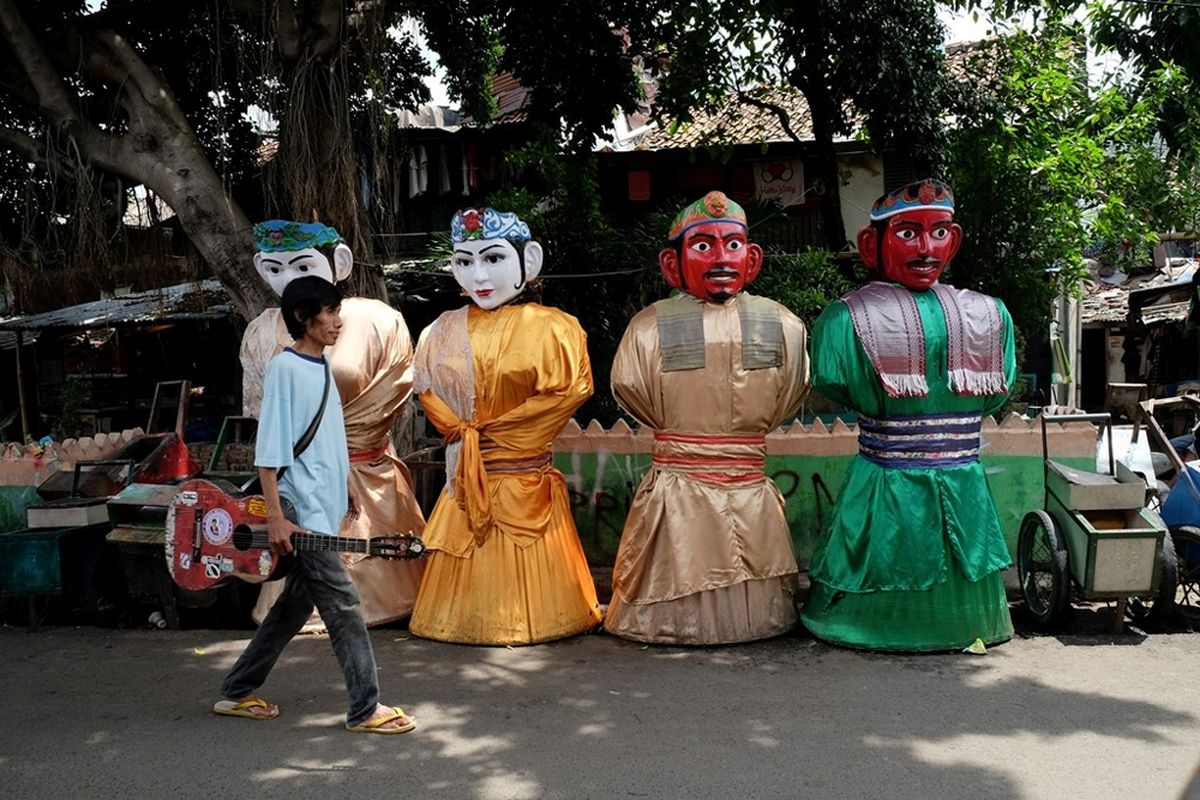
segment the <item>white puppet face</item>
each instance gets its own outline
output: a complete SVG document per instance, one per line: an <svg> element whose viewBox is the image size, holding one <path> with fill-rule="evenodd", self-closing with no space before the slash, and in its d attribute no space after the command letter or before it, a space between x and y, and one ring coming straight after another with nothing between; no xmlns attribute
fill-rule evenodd
<svg viewBox="0 0 1200 800"><path fill-rule="evenodd" d="M535 279L541 271L543 252L540 244L534 241L525 242L523 271L521 255L510 242L504 239L482 239L456 243L450 265L456 280L477 305L486 310L495 309L514 299L524 288L526 283Z"/></svg>
<svg viewBox="0 0 1200 800"><path fill-rule="evenodd" d="M312 247L293 251L269 252L258 252L255 256L255 266L260 275L265 279L278 296L282 295L284 288L293 280L300 277L315 275L334 283L344 280L349 276L353 263L352 252L348 246L340 243L334 248L332 265L324 254Z"/></svg>

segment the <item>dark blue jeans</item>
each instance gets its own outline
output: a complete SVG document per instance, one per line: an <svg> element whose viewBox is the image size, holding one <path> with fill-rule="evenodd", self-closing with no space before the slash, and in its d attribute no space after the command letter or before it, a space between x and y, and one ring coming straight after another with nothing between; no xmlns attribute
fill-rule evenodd
<svg viewBox="0 0 1200 800"><path fill-rule="evenodd" d="M284 590L221 686L221 694L228 699L238 699L254 692L264 683L285 647L303 627L313 612L314 605L327 629L334 652L343 670L350 703L347 718L351 725L359 724L372 716L379 701L379 691L376 664L369 636L359 609L359 596L338 553L326 551L296 551L294 569L286 579Z"/></svg>

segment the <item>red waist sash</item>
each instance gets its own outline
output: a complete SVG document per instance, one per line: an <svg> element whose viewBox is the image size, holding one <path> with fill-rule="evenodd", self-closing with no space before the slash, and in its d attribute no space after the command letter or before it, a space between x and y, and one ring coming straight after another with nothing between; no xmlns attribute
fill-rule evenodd
<svg viewBox="0 0 1200 800"><path fill-rule="evenodd" d="M655 431L652 461L654 466L660 469L684 474L695 479L728 485L741 485L763 481L765 474L766 448L765 435L714 434Z"/></svg>

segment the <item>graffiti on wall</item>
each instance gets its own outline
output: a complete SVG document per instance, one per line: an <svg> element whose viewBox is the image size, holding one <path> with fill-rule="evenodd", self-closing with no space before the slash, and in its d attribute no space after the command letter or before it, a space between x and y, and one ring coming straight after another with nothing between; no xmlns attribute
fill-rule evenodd
<svg viewBox="0 0 1200 800"><path fill-rule="evenodd" d="M569 489L574 517L590 563L601 566L613 563L626 516L649 466L652 438L646 430L633 430L620 421L608 431L594 422L586 430L572 424L555 443L555 465L564 475ZM785 498L787 515L798 559L806 564L830 516L857 449L857 432L840 422L829 429L819 423L809 427L796 426L768 435L767 473ZM983 463L1010 550L1014 552L1020 521L1026 511L1042 506L1042 458L1040 429L1015 416L1001 424L986 420L984 430ZM1051 432L1051 450L1062 462L1086 468L1094 457L1095 429L1088 424L1071 424Z"/></svg>

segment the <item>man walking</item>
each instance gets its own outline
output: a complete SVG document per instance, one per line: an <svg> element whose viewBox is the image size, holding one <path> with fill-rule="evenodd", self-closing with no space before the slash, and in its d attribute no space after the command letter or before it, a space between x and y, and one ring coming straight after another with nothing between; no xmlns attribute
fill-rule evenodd
<svg viewBox="0 0 1200 800"><path fill-rule="evenodd" d="M290 537L300 530L335 534L348 508L349 460L340 399L330 380L323 350L336 342L341 331L340 293L335 285L318 277L303 277L288 284L281 299L281 313L295 344L273 358L266 373L255 458L268 510L268 531L272 548L279 554L294 553ZM315 606L329 633L332 646L344 673L350 704L346 726L350 731L389 734L408 733L417 724L399 708L380 705L375 657L359 606L359 598L337 551L295 550L296 568L287 579L283 592L220 688L224 698L213 706L214 713L262 720L277 717L279 708L254 694L264 682L288 642L301 630ZM306 446L295 448L315 421L317 427ZM285 512L284 499L291 505Z"/></svg>

